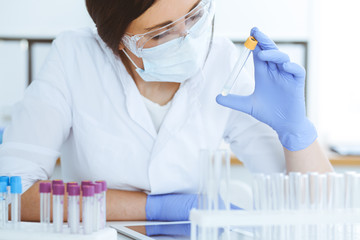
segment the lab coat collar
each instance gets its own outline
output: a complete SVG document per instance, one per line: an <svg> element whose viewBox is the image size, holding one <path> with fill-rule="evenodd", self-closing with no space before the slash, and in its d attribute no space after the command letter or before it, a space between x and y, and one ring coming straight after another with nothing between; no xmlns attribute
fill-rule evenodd
<svg viewBox="0 0 360 240"><path fill-rule="evenodd" d="M100 37L97 32L96 28L92 30L96 39L105 53L115 72L118 78L118 81L112 81L108 79L104 79L104 84L107 92L110 96L110 99L114 107L120 115L124 111L120 107L121 98L125 98L125 103L127 111L131 118L139 125L155 140L157 134L151 118L149 114L138 90L134 82L131 77L128 73L120 58L113 53L113 52ZM120 82L122 86L124 91L121 91L121 86L118 85Z"/></svg>
<svg viewBox="0 0 360 240"><path fill-rule="evenodd" d="M127 111L132 119L140 126L149 133L156 142L154 146L153 153L157 153L156 149L163 147L171 136L184 126L189 119L191 115L200 109L199 93L202 85L205 79L202 70L200 71L193 77L181 84L173 99L172 105L164 119L159 131L159 133L157 133L149 113L144 103L140 93L135 84L119 57L115 56L112 51L102 40L98 34L96 29L94 29L94 35L108 57L114 68L124 89L123 94L119 91L115 81L106 81L106 87L112 99L114 107L118 109L119 98L125 94Z"/></svg>
<svg viewBox="0 0 360 240"><path fill-rule="evenodd" d="M179 89L176 93L173 99L172 105L163 122L158 134L158 137L153 147L151 158L155 158L158 153L163 149L164 149L166 144L173 135L175 134L190 121L192 115L199 111L201 105L199 99L199 94L200 86L204 79L202 71L187 81L181 84Z"/></svg>

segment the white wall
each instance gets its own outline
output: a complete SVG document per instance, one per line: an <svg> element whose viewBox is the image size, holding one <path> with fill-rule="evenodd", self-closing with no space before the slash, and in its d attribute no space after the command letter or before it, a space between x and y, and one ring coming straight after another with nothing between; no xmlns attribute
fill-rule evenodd
<svg viewBox="0 0 360 240"><path fill-rule="evenodd" d="M318 129L324 138L329 143L349 142L359 144L357 148L360 148L360 79L359 74L360 58L360 48L357 46L360 41L360 29L359 25L360 21L359 9L357 1L349 0L338 1L332 0L317 0L315 6L314 23L313 30L314 46L312 50L313 58L313 65L316 70L317 85L315 89L318 102Z"/></svg>
<svg viewBox="0 0 360 240"><path fill-rule="evenodd" d="M85 0L0 0L0 37L16 37L39 38L54 38L59 33L66 30L87 26L93 27L93 23L86 10L85 5ZM26 63L27 57L27 47L26 43L4 41L0 43L0 127L9 123L11 111L11 106L22 98L27 84L27 67ZM33 59L34 61L34 75L39 70L50 46L39 44L34 47Z"/></svg>
<svg viewBox="0 0 360 240"><path fill-rule="evenodd" d="M4 0L0 0L0 36L23 36L40 38L38 37L55 37L59 32L70 29L93 25L91 18L89 17L85 7L85 0Z"/></svg>
<svg viewBox="0 0 360 240"><path fill-rule="evenodd" d="M256 26L275 40L307 40L309 35L309 0L259 0L255 1L233 0L216 0L216 18L217 34L227 36L233 39L244 39L248 37L251 28Z"/></svg>

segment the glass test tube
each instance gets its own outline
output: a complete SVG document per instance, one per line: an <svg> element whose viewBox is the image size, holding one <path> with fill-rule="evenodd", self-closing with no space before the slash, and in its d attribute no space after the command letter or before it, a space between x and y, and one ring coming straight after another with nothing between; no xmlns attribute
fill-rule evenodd
<svg viewBox="0 0 360 240"><path fill-rule="evenodd" d="M315 172L310 172L308 173L309 183L309 208L312 209L318 209L319 205L319 196L320 192L319 177L319 173Z"/></svg>
<svg viewBox="0 0 360 240"><path fill-rule="evenodd" d="M6 182L0 182L0 229L5 227L5 225L7 222L8 216L7 200L7 186Z"/></svg>
<svg viewBox="0 0 360 240"><path fill-rule="evenodd" d="M289 177L290 176L286 175L284 177L284 197L285 195L284 204L284 208L287 210L291 209L290 208L290 196L289 181Z"/></svg>
<svg viewBox="0 0 360 240"><path fill-rule="evenodd" d="M204 210L230 210L230 203L229 199L228 190L230 178L230 156L228 152L224 150L218 150L214 151L208 150L200 150L200 161L201 165L200 169L203 170L199 173L201 176L201 180L199 188L198 208Z"/></svg>
<svg viewBox="0 0 360 240"><path fill-rule="evenodd" d="M72 184L68 185L67 189L68 195L68 223L70 230L71 234L75 234L79 233L80 225L80 204L79 200L80 192L80 186Z"/></svg>
<svg viewBox="0 0 360 240"><path fill-rule="evenodd" d="M345 203L344 198L344 175L342 174L332 172L327 174L328 180L328 203L329 209L335 209L344 208Z"/></svg>
<svg viewBox="0 0 360 240"><path fill-rule="evenodd" d="M101 183L102 187L102 192L101 203L100 214L102 219L100 228L102 229L105 228L106 224L106 196L107 186L106 181L102 181L104 180L100 181L96 181L96 183Z"/></svg>
<svg viewBox="0 0 360 240"><path fill-rule="evenodd" d="M355 180L354 178L354 183L353 190L354 188L353 199L353 206L352 206L353 208L360 209L360 174L358 173L354 176Z"/></svg>
<svg viewBox="0 0 360 240"><path fill-rule="evenodd" d="M302 174L301 177L301 182L300 199L300 208L303 209L308 209L309 207L309 176L305 174Z"/></svg>
<svg viewBox="0 0 360 240"><path fill-rule="evenodd" d="M300 209L301 201L301 173L297 172L290 172L289 175L289 181L290 199L290 209L294 210L299 209Z"/></svg>
<svg viewBox="0 0 360 240"><path fill-rule="evenodd" d="M230 210L229 188L230 180L230 155L228 151L224 150L217 150L213 152L213 162L214 166L213 168L214 174L213 172L214 180L214 191L215 209L224 210Z"/></svg>
<svg viewBox="0 0 360 240"><path fill-rule="evenodd" d="M354 187L356 179L356 172L346 172L345 175L345 208L353 208L354 206L354 193L356 192L356 188L355 190Z"/></svg>
<svg viewBox="0 0 360 240"><path fill-rule="evenodd" d="M13 224L17 224L18 223L21 221L21 198L22 188L21 177L19 176L14 176L10 178L11 195L11 220Z"/></svg>
<svg viewBox="0 0 360 240"><path fill-rule="evenodd" d="M254 206L255 210L267 210L268 208L268 201L266 191L267 193L266 184L266 176L263 174L254 174L253 189L254 202Z"/></svg>
<svg viewBox="0 0 360 240"><path fill-rule="evenodd" d="M327 178L326 174L320 174L318 177L319 190L317 191L319 192L318 197L318 208L319 210L323 210L328 209L328 191L327 182Z"/></svg>
<svg viewBox="0 0 360 240"><path fill-rule="evenodd" d="M244 44L245 47L241 53L229 77L224 86L222 91L222 95L224 96L228 95L235 84L237 79L241 72L250 55L252 50L254 50L258 42L257 41L254 37L250 36L246 41Z"/></svg>
<svg viewBox="0 0 360 240"><path fill-rule="evenodd" d="M53 186L52 184L53 192L53 219L54 231L57 232L62 232L63 226L64 215L63 217L64 210L64 195L65 189L64 184L54 184Z"/></svg>
<svg viewBox="0 0 360 240"><path fill-rule="evenodd" d="M82 219L84 231L85 234L91 234L93 230L93 216L94 196L94 190L95 192L94 186L90 185L83 185L82 189L83 193L82 198Z"/></svg>
<svg viewBox="0 0 360 240"><path fill-rule="evenodd" d="M282 173L276 173L271 175L271 179L272 199L272 209L275 210L284 210L285 208L285 183L284 174Z"/></svg>
<svg viewBox="0 0 360 240"><path fill-rule="evenodd" d="M198 192L198 209L203 210L210 210L210 201L209 190L210 183L209 185L210 178L209 174L210 160L210 155L211 155L209 150L202 149L199 154L200 162L199 160L200 165L199 169L202 170L199 172L200 178L200 182Z"/></svg>
<svg viewBox="0 0 360 240"><path fill-rule="evenodd" d="M51 183L49 182L42 182L39 187L40 197L40 222L44 225L49 225L50 223L51 202L50 204L51 197Z"/></svg>

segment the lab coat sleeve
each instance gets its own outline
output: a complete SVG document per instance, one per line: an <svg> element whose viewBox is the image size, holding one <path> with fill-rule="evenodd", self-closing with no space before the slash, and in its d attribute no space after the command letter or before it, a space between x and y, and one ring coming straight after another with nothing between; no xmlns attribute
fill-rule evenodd
<svg viewBox="0 0 360 240"><path fill-rule="evenodd" d="M277 136L276 132L267 125L255 119L249 115L238 111L232 111L229 117L226 129L224 133L224 140L229 143L232 151L237 157L241 161L243 162L244 166L252 172L257 173L263 173L284 172L286 169L283 148Z"/></svg>
<svg viewBox="0 0 360 240"><path fill-rule="evenodd" d="M4 136L3 145L0 145L0 175L11 176L17 175L22 177L23 191L24 193L35 181L48 179L52 175L56 161L60 154L59 149L68 136L72 124L71 105L71 97L66 82L66 75L60 54L59 43L61 38L54 41L49 54L38 76L28 88L25 93L24 99L14 106L11 125L5 129Z"/></svg>

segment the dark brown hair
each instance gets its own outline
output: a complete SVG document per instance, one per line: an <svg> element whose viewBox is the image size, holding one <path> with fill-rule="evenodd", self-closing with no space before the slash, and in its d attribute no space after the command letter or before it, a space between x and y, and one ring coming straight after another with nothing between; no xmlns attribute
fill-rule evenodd
<svg viewBox="0 0 360 240"><path fill-rule="evenodd" d="M114 54L120 58L128 71L131 75L130 65L126 57L119 49L119 45L124 34L130 23L141 15L154 4L156 0L86 0L86 7L97 28L98 33L101 38L114 53ZM211 40L209 46L208 57L212 44L213 33L214 27L214 20L213 18L212 28L213 26Z"/></svg>
<svg viewBox="0 0 360 240"><path fill-rule="evenodd" d="M86 0L86 5L87 9L97 28L98 33L102 40L111 48L115 55L120 56L119 51L119 45L124 34L126 30L130 23L144 13L148 9L151 7L156 0Z"/></svg>

